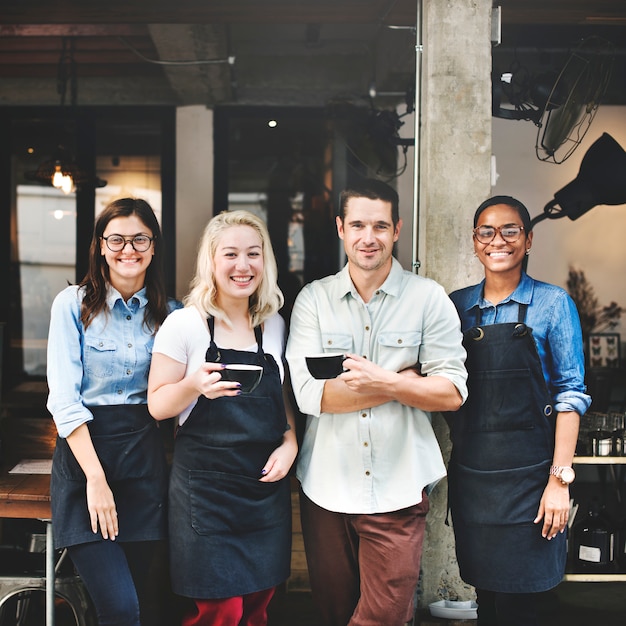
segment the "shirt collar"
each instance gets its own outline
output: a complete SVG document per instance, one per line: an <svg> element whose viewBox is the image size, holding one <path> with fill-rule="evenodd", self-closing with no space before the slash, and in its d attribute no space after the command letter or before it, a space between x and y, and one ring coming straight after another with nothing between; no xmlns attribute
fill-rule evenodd
<svg viewBox="0 0 626 626"><path fill-rule="evenodd" d="M514 292L497 304L506 304L509 302L516 302L519 304L529 304L533 296L533 289L535 281L525 272L522 272L522 276ZM475 287L477 291L473 306L468 307L468 311L476 305L476 301L481 309L485 309L494 305L483 297L485 285L485 278Z"/></svg>
<svg viewBox="0 0 626 626"><path fill-rule="evenodd" d="M108 289L106 302L110 310L112 310L119 299L125 306L126 305L125 301L118 290L109 284ZM131 303L134 299L138 304L139 308L143 308L147 305L148 301L146 294L146 287L144 287L133 295L129 301Z"/></svg>
<svg viewBox="0 0 626 626"><path fill-rule="evenodd" d="M393 296L399 296L402 289L402 280L404 271L401 265L396 259L392 257L392 263L390 271L387 277L381 286L377 290ZM354 285L350 276L348 264L339 272L339 297L342 298L349 294L355 298L360 297Z"/></svg>

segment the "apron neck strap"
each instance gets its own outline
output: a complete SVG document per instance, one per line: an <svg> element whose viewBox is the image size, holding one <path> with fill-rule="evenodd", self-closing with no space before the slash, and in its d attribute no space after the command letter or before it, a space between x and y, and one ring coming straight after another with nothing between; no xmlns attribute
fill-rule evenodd
<svg viewBox="0 0 626 626"><path fill-rule="evenodd" d="M525 323L526 316L528 307L528 303L518 303L518 323ZM482 323L482 319L483 311L478 305L476 312L475 321L475 325L479 327Z"/></svg>
<svg viewBox="0 0 626 626"><path fill-rule="evenodd" d="M214 317L208 317L207 320L210 336L210 345L208 350L207 355L211 352L219 355L219 350L216 345L214 339ZM263 336L261 326L255 326L254 331L255 337L257 345L257 354L260 356L264 356L263 349Z"/></svg>

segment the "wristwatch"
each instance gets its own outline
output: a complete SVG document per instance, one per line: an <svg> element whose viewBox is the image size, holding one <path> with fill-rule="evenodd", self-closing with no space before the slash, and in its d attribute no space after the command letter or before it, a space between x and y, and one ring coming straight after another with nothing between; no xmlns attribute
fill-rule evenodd
<svg viewBox="0 0 626 626"><path fill-rule="evenodd" d="M575 477L575 472L573 468L569 466L558 466L554 465L550 467L549 475L553 475L559 479L563 485L570 485L574 481Z"/></svg>

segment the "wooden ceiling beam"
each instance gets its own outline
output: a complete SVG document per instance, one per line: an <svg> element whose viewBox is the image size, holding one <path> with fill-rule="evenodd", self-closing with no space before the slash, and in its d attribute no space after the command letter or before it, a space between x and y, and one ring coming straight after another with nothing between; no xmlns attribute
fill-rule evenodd
<svg viewBox="0 0 626 626"><path fill-rule="evenodd" d="M148 36L148 26L143 24L22 24L0 24L0 38L13 37L116 37L135 37Z"/></svg>
<svg viewBox="0 0 626 626"><path fill-rule="evenodd" d="M49 0L21 0L8 3L0 9L0 23L13 24L41 23L44 15L46 23L59 24L107 24L112 22L129 23L185 24L264 23L377 23L409 25L415 23L416 9L416 0L314 0L297 2L293 0L270 0L261 3L257 0L215 0L199 2L195 0L132 0L57 0L52 6Z"/></svg>

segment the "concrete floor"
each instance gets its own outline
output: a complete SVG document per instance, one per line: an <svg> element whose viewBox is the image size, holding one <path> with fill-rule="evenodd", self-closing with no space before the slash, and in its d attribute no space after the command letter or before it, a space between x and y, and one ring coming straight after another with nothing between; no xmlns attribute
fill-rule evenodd
<svg viewBox="0 0 626 626"><path fill-rule="evenodd" d="M552 592L543 596L542 601L543 613L542 626L626 626L626 583L569 583L563 583ZM268 626L321 626L321 621L309 593L303 592L293 592L289 593L279 592L271 603ZM430 624L451 624L448 620L433 620L427 609L418 611L414 626ZM471 625L475 620L468 620L466 624Z"/></svg>
<svg viewBox="0 0 626 626"><path fill-rule="evenodd" d="M544 611L542 626L626 626L626 583L563 583L554 591L544 595L542 604ZM270 606L268 626L323 626L309 592L285 592L279 589ZM42 626L44 622L44 596L42 592L34 598L25 626ZM432 618L427 609L418 611L414 626L451 625L450 621ZM57 605L57 626L75 626L75 622L66 605ZM0 626L13 626L17 623L6 616L0 622ZM476 623L473 619L465 622L454 621L454 625L463 623L469 626Z"/></svg>

